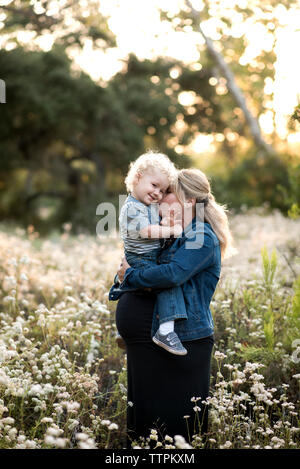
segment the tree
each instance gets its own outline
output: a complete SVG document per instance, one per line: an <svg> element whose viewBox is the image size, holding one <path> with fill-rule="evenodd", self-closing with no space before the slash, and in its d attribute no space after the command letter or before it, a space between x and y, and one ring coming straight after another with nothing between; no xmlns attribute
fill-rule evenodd
<svg viewBox="0 0 300 469"><path fill-rule="evenodd" d="M260 127L258 121L252 114L247 105L244 95L237 84L233 73L220 52L215 47L212 40L205 34L201 26L201 19L198 28L205 41L209 53L215 62L221 73L227 81L227 87L233 96L236 103L243 112L244 116L256 145L265 149L267 153L274 153L273 148L266 142L262 136ZM187 5L190 7L192 16L196 21L199 20L199 13L193 7L190 1L186 0Z"/></svg>
<svg viewBox="0 0 300 469"><path fill-rule="evenodd" d="M73 73L70 62L62 48L56 47L49 52L29 51L19 48L8 51L0 50L0 65L3 77L7 85L7 101L0 119L1 180L0 187L0 211L2 216L16 218L25 223L40 223L38 212L44 203L54 210L56 224L71 220L77 225L95 226L95 212L97 204L103 199L125 191L123 180L130 161L149 148L165 152L180 166L186 166L190 163L180 153L177 147L189 142L193 135L193 127L195 120L202 122L205 130L222 128L222 121L208 119L207 108L218 114L218 106L211 95L215 91L207 84L211 74L209 70L203 71L201 80L195 74L173 60L141 61L130 55L126 68L114 77L106 87L99 86L83 73ZM204 97L193 107L180 105L178 95L187 88L193 88ZM181 69L177 79L170 78L175 66ZM178 125L185 117L187 125L180 129Z"/></svg>
<svg viewBox="0 0 300 469"><path fill-rule="evenodd" d="M3 216L17 218L26 222L35 221L34 206L40 197L46 197L60 201L62 221L71 216L71 211L75 211L78 206L78 202L88 194L88 185L84 188L83 180L92 178L99 187L104 187L104 164L99 151L97 127L105 117L105 113L108 107L106 91L97 85L86 75L82 73L75 75L70 70L71 63L63 51L57 48L50 52L26 51L20 47L10 51L0 50L0 67L7 86L7 105L3 106L0 122L1 150L2 201L0 210Z"/></svg>
<svg viewBox="0 0 300 469"><path fill-rule="evenodd" d="M84 42L87 38L92 40L94 47L99 47L103 49L110 47L116 47L115 38L108 26L106 17L101 14L99 0L88 0L84 2L69 0L62 2L50 0L41 0L37 2L32 2L28 0L14 0L7 4L0 6L0 13L5 15L5 22L0 34L8 34L8 38L9 42L19 43L17 35L20 31L31 32L35 33L33 41L47 33L52 35L56 45L65 48L76 45L83 48Z"/></svg>
<svg viewBox="0 0 300 469"><path fill-rule="evenodd" d="M277 1L262 1L250 0L242 3L235 0L228 4L218 0L204 0L200 2L185 0L181 10L174 14L164 11L161 14L162 19L172 23L176 31L184 32L188 34L192 31L199 33L199 49L201 56L201 63L211 60L215 67L215 82L213 86L220 89L220 95L224 95L229 91L233 98L234 106L233 110L238 114L238 108L244 113L239 115L240 125L238 131L239 135L249 136L249 128L256 144L268 153L274 152L261 133L258 122L259 116L269 111L272 97L263 93L266 83L270 84L274 82L274 73L276 34L281 25L276 13ZM250 45L247 34L247 29L257 27L264 30L266 39L257 55L247 59L247 51ZM223 112L227 117L229 129L232 124L232 105L223 108ZM282 10L290 8L298 4L295 0L289 1L285 0L280 6ZM230 148L232 141L235 146L238 140L229 133L230 138L229 142L225 133L224 146ZM213 23L215 37L213 42L205 30ZM243 23L244 28L237 31L236 26ZM224 105L229 104L223 99Z"/></svg>

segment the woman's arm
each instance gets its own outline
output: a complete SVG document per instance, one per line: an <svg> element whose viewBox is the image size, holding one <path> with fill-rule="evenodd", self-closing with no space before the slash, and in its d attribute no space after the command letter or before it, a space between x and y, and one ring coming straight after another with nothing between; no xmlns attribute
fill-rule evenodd
<svg viewBox="0 0 300 469"><path fill-rule="evenodd" d="M121 285L122 288L131 288L135 286L137 288L169 288L183 284L190 278L200 271L205 269L211 265L214 261L214 256L215 248L214 241L211 236L204 234L204 239L203 244L195 249L189 249L187 243L191 242L187 239L183 245L179 247L169 264L162 264L144 269L136 269L130 268L126 270L124 280Z"/></svg>

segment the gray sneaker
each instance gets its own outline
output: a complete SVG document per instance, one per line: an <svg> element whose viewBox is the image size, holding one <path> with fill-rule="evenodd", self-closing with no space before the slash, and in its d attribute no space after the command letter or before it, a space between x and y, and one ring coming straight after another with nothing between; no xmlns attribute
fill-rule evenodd
<svg viewBox="0 0 300 469"><path fill-rule="evenodd" d="M175 332L171 332L166 335L164 335L160 334L159 329L154 336L153 335L152 339L156 344L170 352L176 355L186 355L187 351L183 346L178 336Z"/></svg>

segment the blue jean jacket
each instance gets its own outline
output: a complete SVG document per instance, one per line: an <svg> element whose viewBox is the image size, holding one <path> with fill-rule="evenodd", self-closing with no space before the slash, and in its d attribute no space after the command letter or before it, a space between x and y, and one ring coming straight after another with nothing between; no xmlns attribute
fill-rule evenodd
<svg viewBox="0 0 300 469"><path fill-rule="evenodd" d="M116 284L110 289L109 299L114 300L118 299L123 292L146 288L158 289L175 287L181 285L186 306L187 320L175 322L175 331L182 341L194 340L212 335L214 331L213 319L210 309L210 303L220 277L221 267L221 260L220 243L210 225L199 221L195 217L179 238L168 248L162 250L158 260L159 264L144 270L131 268L127 269L121 285ZM155 305L152 327L152 336L159 327L157 305Z"/></svg>
<svg viewBox="0 0 300 469"><path fill-rule="evenodd" d="M158 313L159 325L169 321L178 321L187 319L186 309L182 289L179 285L173 288L161 289L160 291L156 290L156 299L157 305L156 309ZM157 265L158 256L161 250L160 249L141 254L137 254L125 251L126 260L131 267L139 269L146 269L154 265Z"/></svg>

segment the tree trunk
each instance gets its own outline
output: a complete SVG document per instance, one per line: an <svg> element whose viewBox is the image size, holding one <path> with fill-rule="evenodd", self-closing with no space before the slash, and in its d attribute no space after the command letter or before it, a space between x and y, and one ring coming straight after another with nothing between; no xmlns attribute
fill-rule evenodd
<svg viewBox="0 0 300 469"><path fill-rule="evenodd" d="M257 146L263 148L268 153L275 154L273 147L266 142L263 137L257 119L253 116L248 107L244 95L236 83L235 78L233 73L221 54L221 53L216 50L212 40L208 37L206 35L202 29L198 11L194 9L189 0L186 0L186 3L191 10L193 18L199 21L198 29L205 41L209 52L218 67L227 81L227 86L238 106L243 112L253 138Z"/></svg>

